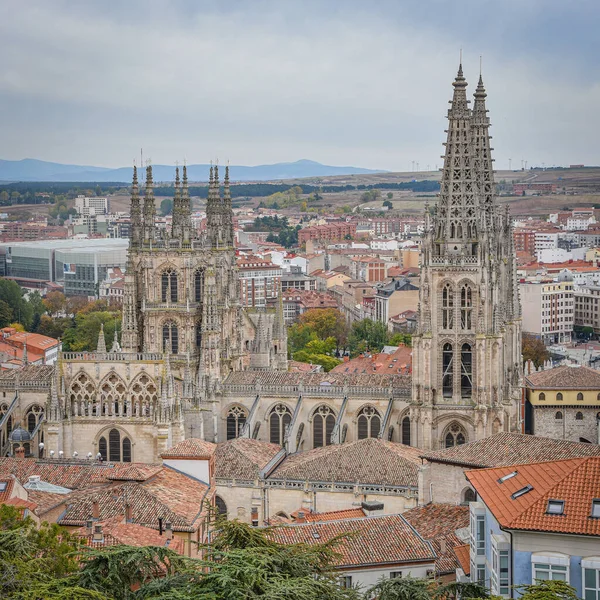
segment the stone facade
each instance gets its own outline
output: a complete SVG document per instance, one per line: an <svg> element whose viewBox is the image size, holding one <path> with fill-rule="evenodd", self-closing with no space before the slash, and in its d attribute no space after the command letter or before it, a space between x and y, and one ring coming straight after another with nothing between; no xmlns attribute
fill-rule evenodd
<svg viewBox="0 0 600 600"><path fill-rule="evenodd" d="M413 391L410 415L414 444L430 449L466 443L502 431L518 430L518 408L522 375L521 358L521 314L517 285L511 220L508 212L500 211L495 202L488 118L485 103L486 94L480 77L472 110L468 106L466 83L461 66L454 82L454 94L448 114L448 133L439 201L432 214L426 208L425 231L422 246L418 330L413 339Z"/></svg>
<svg viewBox="0 0 600 600"><path fill-rule="evenodd" d="M96 352L63 353L52 383L47 405L44 433L48 452L98 456L113 461L155 462L161 453L186 437L217 439L219 387L229 373L246 369L270 370L287 368L287 340L281 305L274 311L249 313L240 304L239 281L235 259L233 225L228 168L225 173L224 192L221 198L218 167L211 168L207 212L207 229L202 235L192 228L191 205L185 166L182 182L176 172L172 230L157 230L152 168L147 167L144 201L140 197L135 167L131 198L131 233L125 281L121 342L116 337L109 351L101 330Z"/></svg>

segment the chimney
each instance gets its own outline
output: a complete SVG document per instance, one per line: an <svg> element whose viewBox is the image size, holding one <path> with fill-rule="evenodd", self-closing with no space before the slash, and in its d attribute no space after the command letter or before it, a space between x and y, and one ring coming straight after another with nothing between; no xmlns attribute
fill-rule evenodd
<svg viewBox="0 0 600 600"><path fill-rule="evenodd" d="M100 517L100 511L99 502L95 499L92 506L92 515L93 519L98 520Z"/></svg>
<svg viewBox="0 0 600 600"><path fill-rule="evenodd" d="M102 529L102 525L95 525L93 535L91 540L95 543L103 543L104 539Z"/></svg>
<svg viewBox="0 0 600 600"><path fill-rule="evenodd" d="M167 539L170 540L173 538L173 534L172 523L168 521L165 524L165 534Z"/></svg>
<svg viewBox="0 0 600 600"><path fill-rule="evenodd" d="M298 511L296 519L296 523L300 524L305 523L306 523L305 512L303 511Z"/></svg>
<svg viewBox="0 0 600 600"><path fill-rule="evenodd" d="M381 514L384 509L384 504L381 502L372 500L374 501L365 501L361 502L361 507L366 516L372 516L377 514Z"/></svg>
<svg viewBox="0 0 600 600"><path fill-rule="evenodd" d="M132 507L130 503L125 504L125 522L128 523L132 523L133 521L133 514Z"/></svg>
<svg viewBox="0 0 600 600"><path fill-rule="evenodd" d="M251 523L253 527L257 527L259 523L258 518L258 508L256 507L252 507L251 510Z"/></svg>
<svg viewBox="0 0 600 600"><path fill-rule="evenodd" d="M163 518L158 517L160 518L158 518L159 531L159 535L163 536Z"/></svg>
<svg viewBox="0 0 600 600"><path fill-rule="evenodd" d="M447 549L446 546L446 542L445 538L441 538L440 541L440 552L441 554L445 554Z"/></svg>

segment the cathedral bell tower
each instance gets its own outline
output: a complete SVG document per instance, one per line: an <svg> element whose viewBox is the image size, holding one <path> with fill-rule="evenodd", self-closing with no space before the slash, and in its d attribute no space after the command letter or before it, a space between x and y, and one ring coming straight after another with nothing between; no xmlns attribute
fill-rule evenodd
<svg viewBox="0 0 600 600"><path fill-rule="evenodd" d="M519 392L521 377L520 341L521 337L520 308L517 290L512 228L510 215L496 207L485 89L480 76L472 111L467 98L467 85L461 65L453 83L454 91L448 114L448 125L439 201L433 212L426 206L425 227L421 255L418 331L413 340L413 390L411 418L416 445L426 448L446 447L479 439L500 431L517 429Z"/></svg>

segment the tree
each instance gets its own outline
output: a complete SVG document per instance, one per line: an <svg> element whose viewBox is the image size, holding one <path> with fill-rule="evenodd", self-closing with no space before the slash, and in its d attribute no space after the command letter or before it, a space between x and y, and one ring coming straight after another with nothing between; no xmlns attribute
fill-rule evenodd
<svg viewBox="0 0 600 600"><path fill-rule="evenodd" d="M392 208L393 210L393 205L391 201L387 200L386 200L384 201L383 201L382 205L387 208L391 210Z"/></svg>
<svg viewBox="0 0 600 600"><path fill-rule="evenodd" d="M66 312L71 315L74 315L87 306L89 302L87 298L83 296L72 296L67 298L66 303Z"/></svg>
<svg viewBox="0 0 600 600"><path fill-rule="evenodd" d="M383 347L388 341L389 334L385 325L378 321L373 321L369 319L362 319L364 320L353 322L348 340L348 344L351 356L356 356L362 352L366 351L375 352L380 352Z"/></svg>
<svg viewBox="0 0 600 600"><path fill-rule="evenodd" d="M173 208L173 199L169 198L166 198L161 201L160 207L161 215L166 216L172 214Z"/></svg>
<svg viewBox="0 0 600 600"><path fill-rule="evenodd" d="M575 589L563 581L557 580L550 580L544 581L538 580L535 584L516 587L521 594L520 598L523 600L577 600L578 598Z"/></svg>
<svg viewBox="0 0 600 600"><path fill-rule="evenodd" d="M63 318L52 318L47 315L43 315L40 317L39 324L35 331L40 334L48 336L53 338L60 339L64 338L65 331L74 325L72 318L65 317Z"/></svg>
<svg viewBox="0 0 600 600"><path fill-rule="evenodd" d="M33 308L24 297L24 292L15 281L4 279L0 279L0 299L9 305L13 312L13 319L24 325L27 330L31 323L33 316Z"/></svg>
<svg viewBox="0 0 600 600"><path fill-rule="evenodd" d="M13 310L6 301L0 300L0 328L6 327L12 322L13 316Z"/></svg>
<svg viewBox="0 0 600 600"><path fill-rule="evenodd" d="M65 351L90 351L96 349L101 325L103 324L105 339L109 348L114 335L115 327L119 332L121 323L121 315L120 311L115 311L107 310L106 307L98 306L99 310L83 310L76 314L69 326L65 331L62 340Z"/></svg>
<svg viewBox="0 0 600 600"><path fill-rule="evenodd" d="M532 361L536 368L539 368L551 357L542 340L530 334L523 334L522 339L522 348L523 364L530 360Z"/></svg>
<svg viewBox="0 0 600 600"><path fill-rule="evenodd" d="M341 312L335 308L329 308L325 309L311 309L302 314L299 319L299 324L309 326L316 334L319 339L324 341L329 338L334 338L337 349L342 348L346 344L348 329L346 321Z"/></svg>
<svg viewBox="0 0 600 600"><path fill-rule="evenodd" d="M47 311L51 315L55 315L59 313L64 312L66 305L66 297L62 292L58 291L48 292L43 302L43 304Z"/></svg>
<svg viewBox="0 0 600 600"><path fill-rule="evenodd" d="M388 200L391 200L393 198L393 194L392 192L388 192L387 195L386 194Z"/></svg>
<svg viewBox="0 0 600 600"><path fill-rule="evenodd" d="M389 345L396 346L404 345L405 346L412 347L412 338L411 334L407 333L396 333L390 337L388 341Z"/></svg>

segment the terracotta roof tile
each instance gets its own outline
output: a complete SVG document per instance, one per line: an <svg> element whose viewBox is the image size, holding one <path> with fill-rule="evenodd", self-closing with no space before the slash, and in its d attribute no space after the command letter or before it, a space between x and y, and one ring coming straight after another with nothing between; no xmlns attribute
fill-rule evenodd
<svg viewBox="0 0 600 600"><path fill-rule="evenodd" d="M248 438L236 438L217 445L215 456L216 468L216 477L222 479L235 479L254 480L258 478L260 471L282 448L278 445Z"/></svg>
<svg viewBox="0 0 600 600"><path fill-rule="evenodd" d="M525 378L527 386L531 388L552 389L591 389L600 391L600 372L596 370L583 366L574 367L567 365L557 367L539 372L532 373Z"/></svg>
<svg viewBox="0 0 600 600"><path fill-rule="evenodd" d="M454 551L455 547L463 543L461 539L456 535L456 531L469 526L469 506L432 503L406 511L403 516L417 531L424 539L431 541L438 556L436 563L436 573L441 574L455 571L458 565Z"/></svg>
<svg viewBox="0 0 600 600"><path fill-rule="evenodd" d="M550 457L557 459L564 459L585 456L600 455L600 446L593 444L573 442L523 434L507 432L502 432L481 440L438 451L425 452L420 455L430 461L472 467L491 467L527 463L534 461L542 461Z"/></svg>
<svg viewBox="0 0 600 600"><path fill-rule="evenodd" d="M156 473L162 466L142 463L102 463L86 461L86 459L62 461L58 459L18 459L3 456L0 460L0 474L14 474L21 484L25 484L32 475L39 475L41 480L49 483L74 490L98 486L118 479L139 481L145 475L146 479Z"/></svg>
<svg viewBox="0 0 600 600"><path fill-rule="evenodd" d="M4 502L10 498L13 490L14 484L14 476L7 475L7 476L0 477L0 503Z"/></svg>
<svg viewBox="0 0 600 600"><path fill-rule="evenodd" d="M75 535L85 540L86 545L93 547L98 547L120 545L126 545L139 547L148 546L158 546L166 547L180 554L184 554L184 544L182 540L175 537L170 540L164 535L160 535L156 530L140 525L133 523L127 523L108 520L95 522L94 525L102 525L103 540L100 542L94 541L93 534L88 531L87 527L83 527L76 531Z"/></svg>
<svg viewBox="0 0 600 600"><path fill-rule="evenodd" d="M600 498L600 456L506 466L497 468L468 471L465 475L503 528L574 534L600 536L600 518L591 518L593 500ZM547 514L549 499L564 501L563 514ZM514 493L525 489L531 485L531 490L515 498ZM516 471L516 475L500 483L500 478Z"/></svg>
<svg viewBox="0 0 600 600"><path fill-rule="evenodd" d="M169 459L173 458L178 459L190 459L210 458L215 452L216 448L216 444L195 438L189 438L180 442L160 455L164 459Z"/></svg>
<svg viewBox="0 0 600 600"><path fill-rule="evenodd" d="M203 514L203 501L209 495L210 487L200 481L164 466L162 470L145 482L130 482L115 484L98 489L83 490L70 499L65 511L58 522L63 525L84 525L93 513L93 504L96 500L99 504L101 520L123 516L125 503L130 503L134 522L157 529L159 516L172 523L175 531L194 531L198 525L198 520Z"/></svg>
<svg viewBox="0 0 600 600"><path fill-rule="evenodd" d="M470 575L470 544L462 544L464 545L455 546L453 549L460 566L466 576Z"/></svg>
<svg viewBox="0 0 600 600"><path fill-rule="evenodd" d="M287 544L300 543L309 544L322 543L344 534L349 534L349 538L339 545L337 551L342 555L336 562L336 567L360 567L376 564L400 564L408 562L435 562L435 553L431 544L418 535L401 515L386 515L359 518L279 526L272 530L271 535L277 542Z"/></svg>
<svg viewBox="0 0 600 600"><path fill-rule="evenodd" d="M387 374L399 373L400 374L408 374L412 368L412 348L405 346L400 346L391 354L384 352L366 356L360 356L338 365L329 372L334 373L343 373L372 374L376 373Z"/></svg>
<svg viewBox="0 0 600 600"><path fill-rule="evenodd" d="M416 487L418 483L418 470L421 463L418 450L409 446L373 438L352 442L332 445L290 455L272 472L268 479L280 479L310 481L355 483L408 487Z"/></svg>

